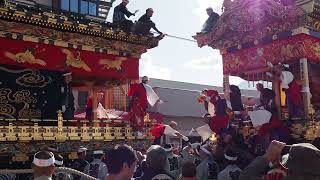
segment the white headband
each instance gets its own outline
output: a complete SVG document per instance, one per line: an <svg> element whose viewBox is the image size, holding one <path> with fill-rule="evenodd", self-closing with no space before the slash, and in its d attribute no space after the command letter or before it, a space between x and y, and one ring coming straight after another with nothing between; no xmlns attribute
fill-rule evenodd
<svg viewBox="0 0 320 180"><path fill-rule="evenodd" d="M47 167L53 165L55 163L55 159L53 155L52 156L52 157L48 159L39 159L34 156L33 163L35 165L41 167ZM36 152L35 156L37 154Z"/></svg>
<svg viewBox="0 0 320 180"><path fill-rule="evenodd" d="M235 161L239 158L235 157L232 157L225 154L224 153L224 157L228 160L233 161Z"/></svg>
<svg viewBox="0 0 320 180"><path fill-rule="evenodd" d="M65 73L63 74L64 78L65 76L69 76L73 74L70 72L67 73Z"/></svg>
<svg viewBox="0 0 320 180"><path fill-rule="evenodd" d="M80 147L82 148L79 148L77 152L81 153L82 152L86 151L88 149L84 147Z"/></svg>
<svg viewBox="0 0 320 180"><path fill-rule="evenodd" d="M97 150L92 153L97 155L98 154L103 154L105 153L101 150Z"/></svg>
<svg viewBox="0 0 320 180"><path fill-rule="evenodd" d="M55 164L61 166L63 165L63 161L55 160Z"/></svg>
<svg viewBox="0 0 320 180"><path fill-rule="evenodd" d="M171 148L165 148L166 153L167 152L171 152L173 150L172 146Z"/></svg>
<svg viewBox="0 0 320 180"><path fill-rule="evenodd" d="M204 146L201 146L200 149L201 150L208 155L211 155L211 152L207 150Z"/></svg>

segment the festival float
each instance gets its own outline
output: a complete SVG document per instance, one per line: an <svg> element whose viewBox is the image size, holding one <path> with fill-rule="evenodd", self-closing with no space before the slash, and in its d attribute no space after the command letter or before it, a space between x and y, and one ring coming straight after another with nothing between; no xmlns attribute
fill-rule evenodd
<svg viewBox="0 0 320 180"><path fill-rule="evenodd" d="M200 47L207 46L220 50L223 60L224 88L226 89L230 86L229 81L229 76L236 76L248 81L248 86L254 87L256 82L262 82L272 84L272 88L276 95L275 102L279 116L291 130L291 135L299 141L312 140L320 136L320 124L317 118L320 108L320 92L319 87L320 83L320 58L319 49L320 39L319 26L320 20L319 11L320 5L318 1L310 0L293 0L287 1L265 0L258 1L252 0L224 0L223 4L222 13L217 22L209 32L203 33L199 33L194 37ZM288 112L285 101L284 93L279 80L275 80L268 75L269 70L281 63L290 65L290 70L295 78L302 87L303 108L304 114L302 118L294 120L288 118ZM256 129L245 125L242 129L245 136L256 133Z"/></svg>
<svg viewBox="0 0 320 180"><path fill-rule="evenodd" d="M139 57L149 49L156 47L161 38L150 36L142 36L124 32L110 23L105 22L106 13L102 19L89 18L85 15L63 11L37 4L33 5L8 1L1 1L0 16L0 72L1 76L0 85L0 150L1 166L7 168L8 163L30 162L30 156L39 150L48 149L59 152L72 159L76 159L76 149L80 146L86 146L90 152L97 149L107 149L117 144L127 143L136 148L142 148L150 145L153 139L150 130L152 117L145 115L145 131L144 136L135 136L130 124L126 119L128 84L139 79ZM70 120L63 119L60 103L61 96L59 84L64 80L62 76L65 72L72 73L72 88L75 95L76 107L74 119ZM87 121L83 115L86 97L91 94L94 108L98 106L97 94L104 92L104 99L102 103L108 111L107 118L97 118L97 113L94 109L94 117L92 122ZM109 2L102 2L107 11L111 8L113 1ZM81 106L81 93L86 95Z"/></svg>

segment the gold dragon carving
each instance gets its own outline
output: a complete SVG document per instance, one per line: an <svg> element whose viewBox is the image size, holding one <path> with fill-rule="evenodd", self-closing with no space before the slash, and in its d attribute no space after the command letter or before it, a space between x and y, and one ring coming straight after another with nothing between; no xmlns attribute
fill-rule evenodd
<svg viewBox="0 0 320 180"><path fill-rule="evenodd" d="M25 52L21 52L16 54L9 52L8 51L4 53L4 55L12 60L17 61L15 62L20 63L37 64L42 66L46 66L46 62L45 61L41 59L37 59L34 55L34 54L31 50L27 49Z"/></svg>
<svg viewBox="0 0 320 180"><path fill-rule="evenodd" d="M85 70L85 71L90 72L92 71L90 67L81 59L80 54L78 51L77 56L76 58L75 56L70 50L66 49L62 49L62 52L67 55L66 60L66 65Z"/></svg>
<svg viewBox="0 0 320 180"><path fill-rule="evenodd" d="M123 62L127 60L127 58L123 57L118 57L116 58L114 59L116 60L106 59L100 59L99 62L100 65L103 65L103 69L108 69L106 70L112 69L121 70L122 68L121 66Z"/></svg>

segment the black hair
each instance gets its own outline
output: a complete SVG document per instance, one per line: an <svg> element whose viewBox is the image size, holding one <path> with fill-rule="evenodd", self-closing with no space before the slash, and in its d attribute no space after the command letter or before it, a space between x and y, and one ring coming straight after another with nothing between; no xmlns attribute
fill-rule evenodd
<svg viewBox="0 0 320 180"><path fill-rule="evenodd" d="M232 85L230 85L230 92L231 90L230 97L230 101L232 108L233 111L240 111L244 110L244 109L241 97L241 92L238 86Z"/></svg>
<svg viewBox="0 0 320 180"><path fill-rule="evenodd" d="M54 155L55 159L55 160L62 161L63 161L63 157L61 155L57 154Z"/></svg>
<svg viewBox="0 0 320 180"><path fill-rule="evenodd" d="M194 163L192 162L187 162L183 164L182 169L182 177L195 177L196 175L196 167Z"/></svg>
<svg viewBox="0 0 320 180"><path fill-rule="evenodd" d="M121 172L124 163L125 163L129 166L131 166L137 159L137 157L135 152L132 147L131 147L127 145L120 145L122 146L118 146L109 151L107 155L107 164L108 172L111 174L117 174Z"/></svg>
<svg viewBox="0 0 320 180"><path fill-rule="evenodd" d="M54 156L52 152L46 151L39 151L41 152L37 152L35 155L35 158L40 159L46 160L52 158L50 157Z"/></svg>
<svg viewBox="0 0 320 180"><path fill-rule="evenodd" d="M229 156L230 157L237 157L238 158L238 152L231 148L230 148L226 150L225 155ZM226 163L229 165L234 165L238 164L238 159L236 160L234 161L226 159Z"/></svg>
<svg viewBox="0 0 320 180"><path fill-rule="evenodd" d="M96 159L101 159L103 156L103 154L93 154L93 158Z"/></svg>

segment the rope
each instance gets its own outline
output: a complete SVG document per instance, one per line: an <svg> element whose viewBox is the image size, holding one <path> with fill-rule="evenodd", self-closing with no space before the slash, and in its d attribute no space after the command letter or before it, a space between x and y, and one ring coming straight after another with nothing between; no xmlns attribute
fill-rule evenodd
<svg viewBox="0 0 320 180"><path fill-rule="evenodd" d="M173 38L180 40L182 40L192 42L198 42L192 39L185 38L177 36L166 34L164 34L165 36ZM150 32L153 33L160 34L158 32Z"/></svg>
<svg viewBox="0 0 320 180"><path fill-rule="evenodd" d="M70 168L62 167L56 167L55 170L55 172L63 172L71 174L74 174L82 177L87 180L95 180L97 179L93 177L81 172ZM0 174L32 174L33 172L33 170L31 169L1 169L0 172Z"/></svg>

